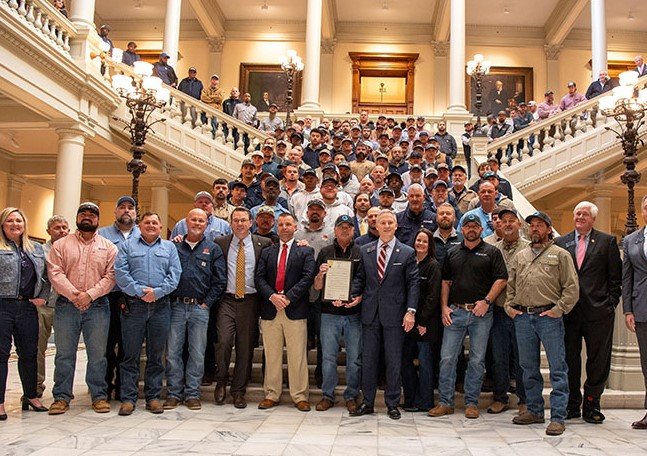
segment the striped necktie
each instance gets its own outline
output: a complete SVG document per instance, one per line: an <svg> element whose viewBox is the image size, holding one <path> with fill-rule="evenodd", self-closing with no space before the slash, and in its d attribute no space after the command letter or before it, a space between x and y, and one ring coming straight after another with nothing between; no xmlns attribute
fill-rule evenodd
<svg viewBox="0 0 647 456"><path fill-rule="evenodd" d="M388 243L383 243L381 247L380 254L379 254L377 266L378 266L378 278L380 283L381 283L384 277L386 265L386 256L388 245L389 247Z"/></svg>

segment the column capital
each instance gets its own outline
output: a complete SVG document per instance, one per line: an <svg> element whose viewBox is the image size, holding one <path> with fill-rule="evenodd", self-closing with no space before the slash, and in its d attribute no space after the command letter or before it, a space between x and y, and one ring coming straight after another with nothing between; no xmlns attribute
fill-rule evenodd
<svg viewBox="0 0 647 456"><path fill-rule="evenodd" d="M333 54L337 43L337 40L334 38L330 39L322 39L321 46L321 53L324 54Z"/></svg>
<svg viewBox="0 0 647 456"><path fill-rule="evenodd" d="M435 57L447 57L449 52L450 46L450 42L448 41L432 41L432 45Z"/></svg>
<svg viewBox="0 0 647 456"><path fill-rule="evenodd" d="M559 59L559 55L563 47L562 45L557 45L545 44L544 46L544 50L547 60L557 60Z"/></svg>
<svg viewBox="0 0 647 456"><path fill-rule="evenodd" d="M210 53L222 53L224 45L226 40L224 36L221 36L217 37L210 37L207 39Z"/></svg>
<svg viewBox="0 0 647 456"><path fill-rule="evenodd" d="M78 122L64 122L66 121L58 122L50 122L49 126L54 129L59 136L60 140L64 137L75 136L81 135L84 138L94 136L94 131L86 125Z"/></svg>
<svg viewBox="0 0 647 456"><path fill-rule="evenodd" d="M12 188L19 189L21 189L23 185L27 183L27 179L23 176L12 174L7 174L6 177L8 186Z"/></svg>

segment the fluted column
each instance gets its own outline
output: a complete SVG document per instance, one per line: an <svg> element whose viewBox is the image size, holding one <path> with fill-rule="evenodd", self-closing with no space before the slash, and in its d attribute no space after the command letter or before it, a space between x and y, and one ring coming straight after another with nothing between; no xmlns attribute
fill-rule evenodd
<svg viewBox="0 0 647 456"><path fill-rule="evenodd" d="M179 44L180 24L182 0L167 0L165 20L165 25L163 41L163 52L166 52L170 56L169 60L169 64L176 67L178 60Z"/></svg>
<svg viewBox="0 0 647 456"><path fill-rule="evenodd" d="M465 0L451 0L450 11L450 38L449 61L449 102L448 111L451 113L466 113L465 98Z"/></svg>
<svg viewBox="0 0 647 456"><path fill-rule="evenodd" d="M61 128L56 130L59 137L59 146L56 167L55 194L54 195L54 213L62 215L70 222L76 219L76 211L80 202L82 179L85 139L85 135L82 130L71 128Z"/></svg>
<svg viewBox="0 0 647 456"><path fill-rule="evenodd" d="M607 40L605 0L590 0L591 10L592 58L592 79L597 80L600 70L607 70Z"/></svg>
<svg viewBox="0 0 647 456"><path fill-rule="evenodd" d="M322 0L307 0L306 35L306 51L304 65L305 63L303 78L303 89L302 103L299 110L310 111L321 111L321 107L319 101L320 77L320 62L322 21L323 7Z"/></svg>

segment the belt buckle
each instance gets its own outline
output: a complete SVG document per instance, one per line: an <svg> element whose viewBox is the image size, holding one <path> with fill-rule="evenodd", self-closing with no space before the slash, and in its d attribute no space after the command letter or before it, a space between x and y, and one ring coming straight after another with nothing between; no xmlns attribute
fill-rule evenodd
<svg viewBox="0 0 647 456"><path fill-rule="evenodd" d="M527 307L526 310L527 314L532 315L539 313L542 313L538 311L533 307Z"/></svg>
<svg viewBox="0 0 647 456"><path fill-rule="evenodd" d="M182 300L184 304L192 304L193 298L183 297Z"/></svg>
<svg viewBox="0 0 647 456"><path fill-rule="evenodd" d="M471 311L472 310L476 307L476 304L474 303L465 303L464 306L465 310Z"/></svg>

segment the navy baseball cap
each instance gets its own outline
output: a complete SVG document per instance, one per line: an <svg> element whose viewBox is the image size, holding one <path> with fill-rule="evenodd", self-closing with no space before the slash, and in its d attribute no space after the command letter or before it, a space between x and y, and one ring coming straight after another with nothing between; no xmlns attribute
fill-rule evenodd
<svg viewBox="0 0 647 456"><path fill-rule="evenodd" d="M477 224L482 227L482 222L480 218L475 214L471 214L469 213L464 216L461 224L464 226L468 223L472 222Z"/></svg>
<svg viewBox="0 0 647 456"><path fill-rule="evenodd" d="M354 226L354 223L352 219L349 215L341 215L336 219L335 223L335 227L339 226L345 223L352 225L350 226Z"/></svg>
<svg viewBox="0 0 647 456"><path fill-rule="evenodd" d="M120 197L117 202L116 207L120 206L120 205L125 203L129 203L134 206L136 206L136 202L135 201L131 196L126 195L121 197Z"/></svg>
<svg viewBox="0 0 647 456"><path fill-rule="evenodd" d="M537 211L525 218L526 223L530 224L531 222L534 218L538 218L545 222L549 227L552 226L552 222L549 216L545 213L541 211Z"/></svg>

